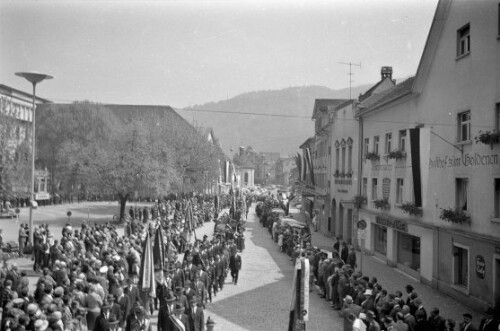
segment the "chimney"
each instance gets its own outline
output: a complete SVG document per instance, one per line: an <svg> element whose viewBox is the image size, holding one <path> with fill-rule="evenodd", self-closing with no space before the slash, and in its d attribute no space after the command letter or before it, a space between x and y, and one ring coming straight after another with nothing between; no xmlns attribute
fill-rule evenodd
<svg viewBox="0 0 500 331"><path fill-rule="evenodd" d="M245 148L244 146L240 146L239 149L239 156L243 156L244 154Z"/></svg>
<svg viewBox="0 0 500 331"><path fill-rule="evenodd" d="M381 68L381 80L384 80L386 78L392 79L392 74L393 72L392 67L389 66L385 66Z"/></svg>

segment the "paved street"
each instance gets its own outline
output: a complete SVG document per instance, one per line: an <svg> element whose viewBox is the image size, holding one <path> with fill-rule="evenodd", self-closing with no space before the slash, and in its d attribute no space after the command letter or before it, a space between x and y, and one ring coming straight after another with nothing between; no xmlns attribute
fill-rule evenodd
<svg viewBox="0 0 500 331"><path fill-rule="evenodd" d="M459 302L424 284L402 272L399 269L388 266L384 261L374 256L363 254L357 252L357 262L360 267L362 262L362 270L365 275L377 277L379 283L391 293L397 290L401 290L405 294L404 287L408 284L413 285L417 293L422 300L424 305L429 312L432 307L438 307L442 316L446 318L451 318L457 321L462 321L462 314L469 311L474 317L473 321L478 325L483 313L473 307L469 307ZM312 242L314 246L331 253L334 243L333 239L318 232L312 232ZM295 219L305 222L305 219L298 209L291 208L290 212Z"/></svg>

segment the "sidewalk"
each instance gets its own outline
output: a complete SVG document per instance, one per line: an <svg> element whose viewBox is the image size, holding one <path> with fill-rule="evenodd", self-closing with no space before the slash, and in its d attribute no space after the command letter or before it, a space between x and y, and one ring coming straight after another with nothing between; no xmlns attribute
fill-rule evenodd
<svg viewBox="0 0 500 331"><path fill-rule="evenodd" d="M403 291L405 300L406 298L405 286L410 283L415 289L415 291L422 300L428 314L433 307L438 307L440 310L440 315L446 318L452 318L459 323L463 321L462 314L469 311L473 316L473 323L477 328L482 317L482 312L472 307L469 307L453 299L431 287L421 283L416 279L404 273L398 269L389 266L383 261L374 256L368 255L357 251L357 258L358 270L361 270L366 275L370 277L376 277L378 281L389 293L393 293L397 290ZM333 246L333 239L326 236L318 232L312 231L312 245L331 254ZM306 223L306 219L304 215L300 214L300 210L290 208L290 213L294 219Z"/></svg>

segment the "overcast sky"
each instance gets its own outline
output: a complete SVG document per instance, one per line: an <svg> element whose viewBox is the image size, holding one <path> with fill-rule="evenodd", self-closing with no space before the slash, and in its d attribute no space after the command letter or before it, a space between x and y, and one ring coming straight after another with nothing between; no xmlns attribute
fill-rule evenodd
<svg viewBox="0 0 500 331"><path fill-rule="evenodd" d="M336 89L349 87L349 67L338 62L361 63L361 68L353 67L353 85L375 82L380 78L380 66L393 66L395 78L415 75L438 0L396 0L262 1L237 0L231 1L40 1L0 0L0 83L29 92L31 85L13 74L18 71L37 71L53 75L54 79L40 84L37 90L39 96L58 102L89 100L102 103L167 105L181 107L229 98L245 92L274 89L305 85L321 85Z"/></svg>

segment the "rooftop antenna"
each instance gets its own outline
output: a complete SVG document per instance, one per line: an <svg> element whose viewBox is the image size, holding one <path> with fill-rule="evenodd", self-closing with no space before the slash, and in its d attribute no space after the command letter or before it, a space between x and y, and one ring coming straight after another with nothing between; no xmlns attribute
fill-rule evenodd
<svg viewBox="0 0 500 331"><path fill-rule="evenodd" d="M338 62L339 64L348 65L349 65L349 71L348 75L350 76L349 79L349 88L350 98L348 99L352 100L351 90L352 88L352 81L353 83L352 76L354 75L352 72L352 66L357 66L361 68L361 62L359 63L352 63L351 61L349 62Z"/></svg>

